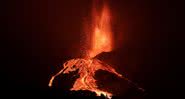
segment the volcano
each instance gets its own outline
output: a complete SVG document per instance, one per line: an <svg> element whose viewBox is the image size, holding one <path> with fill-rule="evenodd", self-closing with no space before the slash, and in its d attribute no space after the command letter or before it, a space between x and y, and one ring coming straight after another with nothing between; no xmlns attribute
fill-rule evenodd
<svg viewBox="0 0 185 99"><path fill-rule="evenodd" d="M111 29L111 17L110 12L106 3L104 3L102 8L101 11L97 10L96 3L97 2L93 3L92 16L92 20L91 25L92 31L90 31L89 36L90 40L87 44L91 47L87 50L83 51L88 53L85 53L85 57L79 58L69 59L71 60L66 61L63 65L64 68L61 70L56 74L52 76L49 82L49 86L51 87L56 76L60 75L61 74L67 74L71 72L76 71L78 70L79 78L76 79L73 86L70 90L78 91L81 90L87 90L93 92L95 92L97 96L99 96L103 95L108 98L110 99L113 95L111 92L99 89L96 82L95 75L96 71L100 70L107 71L119 77L124 79L130 83L135 84L121 74L119 73L113 68L109 65L102 61L101 61L95 57L98 55L104 52L109 52L113 50L113 37ZM137 87L142 90L144 89Z"/></svg>

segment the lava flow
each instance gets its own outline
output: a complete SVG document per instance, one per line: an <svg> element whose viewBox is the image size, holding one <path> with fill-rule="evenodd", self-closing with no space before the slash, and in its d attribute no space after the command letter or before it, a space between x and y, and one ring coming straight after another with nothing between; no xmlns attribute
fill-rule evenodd
<svg viewBox="0 0 185 99"><path fill-rule="evenodd" d="M108 8L107 5L104 4L104 5L101 12L99 14L98 11L97 12L96 7L93 7L93 11L92 16L93 14L93 20L92 25L93 30L90 36L91 38L91 42L89 43L91 47L87 54L85 58L78 58L69 60L63 64L64 68L61 70L55 75L50 79L49 85L51 88L54 78L55 80L55 77L61 74L65 74L78 70L79 78L77 78L73 86L70 90L76 90L74 91L83 90L88 90L96 93L97 96L101 96L101 94L108 98L110 98L112 97L112 93L98 89L95 78L94 78L96 70L103 70L107 71L127 80L128 82L128 79L124 77L120 74L116 72L114 68L113 68L107 64L101 61L94 57L103 52L109 52L111 51L113 47L113 44L112 39L113 41L110 23L110 13Z"/></svg>

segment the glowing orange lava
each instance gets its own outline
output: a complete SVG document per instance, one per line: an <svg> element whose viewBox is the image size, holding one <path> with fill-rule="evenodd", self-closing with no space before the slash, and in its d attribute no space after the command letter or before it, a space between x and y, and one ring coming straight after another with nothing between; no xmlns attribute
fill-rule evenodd
<svg viewBox="0 0 185 99"><path fill-rule="evenodd" d="M91 42L89 43L91 46L90 50L87 56L90 56L87 58L78 58L69 60L63 64L64 68L61 70L55 75L50 79L49 86L51 87L54 80L56 76L60 75L61 73L64 74L70 73L70 72L78 70L78 73L80 77L76 80L73 86L70 90L88 90L94 92L99 96L102 94L108 98L111 98L112 94L112 93L98 89L98 87L94 78L95 72L98 70L104 70L114 74L118 76L123 78L123 76L115 71L115 69L99 60L94 58L97 55L103 52L110 52L112 49L113 48L112 35L110 23L110 13L107 6L105 4L101 12L99 13L98 14L96 10L93 11L93 30L91 34Z"/></svg>
<svg viewBox="0 0 185 99"><path fill-rule="evenodd" d="M122 75L118 73L110 66L97 59L91 59L85 60L87 59L76 58L78 59L72 59L64 63L64 68L55 75L50 79L49 85L51 88L54 78L62 73L65 74L67 74L73 71L79 70L78 71L78 73L80 76L75 82L73 86L74 87L69 90L88 90L94 92L99 96L102 94L108 98L111 98L112 94L106 91L100 90L96 84L96 80L94 78L95 72L98 70L104 70L114 74L120 77L122 77Z"/></svg>

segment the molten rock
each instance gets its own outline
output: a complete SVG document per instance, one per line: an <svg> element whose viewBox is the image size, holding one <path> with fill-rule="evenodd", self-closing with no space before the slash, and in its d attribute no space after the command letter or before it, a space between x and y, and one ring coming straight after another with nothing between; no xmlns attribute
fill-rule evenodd
<svg viewBox="0 0 185 99"><path fill-rule="evenodd" d="M108 65L97 59L82 59L78 58L76 59L72 59L68 61L63 64L64 68L55 75L50 79L49 85L51 88L54 78L55 80L55 77L61 74L67 74L73 71L79 70L78 71L78 73L80 76L75 82L73 86L70 90L76 90L74 91L81 90L88 90L96 93L98 95L96 96L101 96L101 94L102 94L108 98L110 98L112 97L112 93L111 93L98 89L98 87L96 83L96 81L94 77L97 70L104 70L114 74L118 76L119 77L123 78L123 76L115 71L115 69L114 69Z"/></svg>

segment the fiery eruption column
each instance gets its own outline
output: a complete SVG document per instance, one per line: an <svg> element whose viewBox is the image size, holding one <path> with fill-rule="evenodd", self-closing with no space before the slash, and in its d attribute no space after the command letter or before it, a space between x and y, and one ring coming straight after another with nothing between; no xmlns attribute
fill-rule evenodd
<svg viewBox="0 0 185 99"><path fill-rule="evenodd" d="M91 38L91 42L88 43L91 45L90 49L87 54L88 58L78 58L69 60L63 64L64 68L58 72L58 73L51 77L48 87L49 86L51 87L55 77L61 74L67 74L73 71L74 71L78 70L79 78L77 78L73 86L70 90L77 90L75 91L82 90L88 90L96 93L97 96L100 96L101 94L108 98L110 98L112 97L112 93L99 89L96 83L96 81L94 77L96 71L99 70L104 70L114 74L118 76L119 77L123 78L129 82L132 82L120 74L116 72L116 70L107 64L95 58L95 56L103 52L110 52L113 48L113 43L110 20L111 16L110 17L110 12L107 5L105 3L104 5L100 12L98 11L97 10L95 5L93 6L92 17L92 29L93 29L90 36Z"/></svg>
<svg viewBox="0 0 185 99"><path fill-rule="evenodd" d="M113 47L112 38L111 26L110 21L111 23L110 16L111 18L109 10L106 4L105 3L102 10L99 14L94 4L92 13L93 17L93 20L92 18L93 23L92 27L93 29L92 33L91 48L90 53L89 53L91 58L95 57L97 55L102 52L109 52L111 51Z"/></svg>

